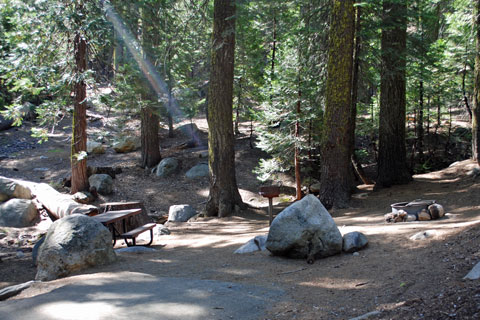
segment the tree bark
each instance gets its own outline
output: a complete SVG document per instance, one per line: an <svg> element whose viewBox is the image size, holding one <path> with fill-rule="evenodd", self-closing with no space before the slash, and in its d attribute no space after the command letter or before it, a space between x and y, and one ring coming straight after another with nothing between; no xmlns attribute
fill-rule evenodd
<svg viewBox="0 0 480 320"><path fill-rule="evenodd" d="M151 168L158 164L161 159L158 134L159 132L159 117L152 106L141 107L140 113L141 119L141 168ZM138 8L141 18L138 22L138 31L137 36L143 45L143 58L148 61L149 53L146 49L152 46L155 41L156 34L149 32L153 22L147 11L139 9ZM155 103L157 99L157 95L153 87L152 83L148 81L149 76L146 72L140 82L144 89L141 95L143 101L146 101L150 103Z"/></svg>
<svg viewBox="0 0 480 320"><path fill-rule="evenodd" d="M299 119L301 115L301 91L299 87L298 96L297 107L296 111L297 113L297 117L295 125L295 141L294 162L295 174L296 196L296 200L298 201L302 199L301 184L301 174L300 153L300 149L298 145L300 137L300 121Z"/></svg>
<svg viewBox="0 0 480 320"><path fill-rule="evenodd" d="M407 9L405 0L399 1L386 0L383 4L383 26L381 44L381 58L382 62L380 106L379 137L379 153L377 186L387 186L406 183L412 179L406 164L405 126L406 108L406 30L407 24L406 13Z"/></svg>
<svg viewBox="0 0 480 320"><path fill-rule="evenodd" d="M480 0L477 0L475 3L476 8L475 13L475 21L474 25L475 31L476 51L475 62L475 76L473 101L472 120L472 152L473 158L480 166L480 130L479 126L480 116Z"/></svg>
<svg viewBox="0 0 480 320"><path fill-rule="evenodd" d="M76 66L75 71L77 77L83 79L75 81L74 86L74 107L72 127L71 154L72 183L71 190L72 194L81 191L88 191L89 185L87 173L86 146L87 138L86 129L87 125L86 116L86 83L81 76L86 72L87 66L86 60L87 52L87 41L80 32L76 32L74 39L74 53Z"/></svg>
<svg viewBox="0 0 480 320"><path fill-rule="evenodd" d="M350 166L351 146L351 137L350 133L352 117L352 94L351 90L352 86L353 51L354 41L354 0L345 1L335 0L333 4L332 19L328 57L326 103L323 125L324 129L321 150L322 163L321 172L321 178L320 199L326 208L336 207L343 208L348 206L351 189L351 170Z"/></svg>
<svg viewBox="0 0 480 320"><path fill-rule="evenodd" d="M159 128L159 118L157 114L150 107L146 107L141 109L141 157L142 155L141 164L141 168L152 168L160 162L161 156L159 146L159 140L158 136Z"/></svg>
<svg viewBox="0 0 480 320"><path fill-rule="evenodd" d="M209 197L206 206L206 215L224 217L230 215L234 211L235 205L244 206L237 185L235 171L235 162L234 139L232 122L233 116L233 84L235 40L235 0L214 0L214 9L213 39L211 57L211 70L209 88L208 113L209 137L209 153L210 183Z"/></svg>
<svg viewBox="0 0 480 320"><path fill-rule="evenodd" d="M416 127L417 125L417 149L416 147L418 154L418 162L423 163L424 157L424 130L423 126L424 118L424 84L422 79L419 83L419 104L417 122Z"/></svg>

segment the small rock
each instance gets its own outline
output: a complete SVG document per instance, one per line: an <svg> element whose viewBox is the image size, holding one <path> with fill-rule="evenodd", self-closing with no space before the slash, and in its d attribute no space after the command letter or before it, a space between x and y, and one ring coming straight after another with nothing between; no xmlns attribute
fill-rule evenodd
<svg viewBox="0 0 480 320"><path fill-rule="evenodd" d="M176 130L181 132L192 140L198 136L198 132L199 130L195 123L189 123L191 124L186 124L178 127Z"/></svg>
<svg viewBox="0 0 480 320"><path fill-rule="evenodd" d="M208 150L201 150L203 151L199 151L198 154L199 158L208 158L209 154Z"/></svg>
<svg viewBox="0 0 480 320"><path fill-rule="evenodd" d="M359 252L355 252L351 255L355 256L359 256L360 255Z"/></svg>
<svg viewBox="0 0 480 320"><path fill-rule="evenodd" d="M313 193L319 193L320 191L321 184L319 183L314 183L316 184L312 184L310 187L310 192Z"/></svg>
<svg viewBox="0 0 480 320"><path fill-rule="evenodd" d="M19 258L23 258L25 257L25 253L21 251L17 251L16 253L16 257Z"/></svg>
<svg viewBox="0 0 480 320"><path fill-rule="evenodd" d="M480 279L480 262L476 264L472 269L463 279L468 280L476 280Z"/></svg>
<svg viewBox="0 0 480 320"><path fill-rule="evenodd" d="M31 200L21 199L11 199L6 202L1 204L0 205L0 226L23 228L32 226L39 221L40 216L35 205Z"/></svg>
<svg viewBox="0 0 480 320"><path fill-rule="evenodd" d="M261 236L256 236L255 238L251 239L246 243L236 250L233 252L236 254L241 254L254 252L258 251L262 251L266 250L266 243L267 235L263 235Z"/></svg>
<svg viewBox="0 0 480 320"><path fill-rule="evenodd" d="M424 231L417 233L410 237L410 240L418 241L421 240L425 240L432 237L436 236L437 232L434 230L428 230Z"/></svg>
<svg viewBox="0 0 480 320"><path fill-rule="evenodd" d="M187 171L186 176L189 179L194 179L198 178L207 177L209 176L209 168L208 164L204 163L201 163L197 165L191 168L191 169Z"/></svg>
<svg viewBox="0 0 480 320"><path fill-rule="evenodd" d="M114 251L117 253L146 253L158 251L155 249L142 246L131 246L133 247L128 247L116 249Z"/></svg>
<svg viewBox="0 0 480 320"><path fill-rule="evenodd" d="M89 192L83 191L85 192L78 192L73 195L72 196L73 200L79 203L83 204L87 204L92 203L95 199L95 197Z"/></svg>
<svg viewBox="0 0 480 320"><path fill-rule="evenodd" d="M170 235L171 233L169 229L165 226L161 224L157 224L157 226L154 230L154 234L155 236Z"/></svg>
<svg viewBox="0 0 480 320"><path fill-rule="evenodd" d="M94 187L98 193L105 195L110 194L113 192L113 180L111 176L107 174L94 174L89 177L89 183L91 188Z"/></svg>
<svg viewBox="0 0 480 320"><path fill-rule="evenodd" d="M192 207L189 205L174 205L169 207L168 221L179 222L186 222L191 218L197 214L196 210Z"/></svg>
<svg viewBox="0 0 480 320"><path fill-rule="evenodd" d="M177 159L173 158L166 158L162 160L161 161L154 170L156 176L161 177L166 177L172 174L178 169L179 163Z"/></svg>
<svg viewBox="0 0 480 320"><path fill-rule="evenodd" d="M445 211L442 205L436 203L429 206L428 207L428 211L432 219L437 219L441 218L445 215Z"/></svg>
<svg viewBox="0 0 480 320"><path fill-rule="evenodd" d="M352 198L359 199L366 199L368 197L368 193L357 193L359 194L354 194L353 193Z"/></svg>
<svg viewBox="0 0 480 320"><path fill-rule="evenodd" d="M99 142L87 140L87 153L90 154L104 154L105 152L105 147Z"/></svg>
<svg viewBox="0 0 480 320"><path fill-rule="evenodd" d="M134 151L139 148L139 144L137 139L138 138L125 136L126 137L121 137L116 140L113 144L112 146L114 150L118 153L126 153Z"/></svg>
<svg viewBox="0 0 480 320"><path fill-rule="evenodd" d="M352 232L345 234L343 237L343 251L349 253L355 252L360 250L367 246L368 245L368 241L365 235L359 232Z"/></svg>

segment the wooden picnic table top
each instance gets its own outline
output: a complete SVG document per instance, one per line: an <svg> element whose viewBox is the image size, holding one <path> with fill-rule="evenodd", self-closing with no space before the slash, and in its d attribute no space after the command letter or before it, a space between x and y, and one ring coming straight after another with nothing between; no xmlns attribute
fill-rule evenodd
<svg viewBox="0 0 480 320"><path fill-rule="evenodd" d="M94 219L104 224L110 224L127 218L141 213L142 209L129 209L127 210L107 211L107 212L93 216L91 217Z"/></svg>

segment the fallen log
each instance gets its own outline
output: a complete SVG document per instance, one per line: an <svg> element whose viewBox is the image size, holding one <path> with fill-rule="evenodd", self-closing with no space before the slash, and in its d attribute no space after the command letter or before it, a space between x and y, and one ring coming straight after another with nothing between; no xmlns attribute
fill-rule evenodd
<svg viewBox="0 0 480 320"><path fill-rule="evenodd" d="M96 206L80 204L73 200L71 195L60 193L46 183L38 183L27 181L5 178L7 177L0 177L0 183L5 184L6 187L2 189L9 190L8 198L34 199L43 206L53 220L59 219L69 215L76 214L90 215L98 213L98 209ZM1 185L0 190L2 190Z"/></svg>

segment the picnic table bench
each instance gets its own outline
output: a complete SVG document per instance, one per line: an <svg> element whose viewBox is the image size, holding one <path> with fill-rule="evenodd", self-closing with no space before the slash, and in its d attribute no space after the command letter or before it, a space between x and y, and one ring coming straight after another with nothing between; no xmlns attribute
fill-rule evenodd
<svg viewBox="0 0 480 320"><path fill-rule="evenodd" d="M148 223L144 225L129 231L127 231L126 220L130 217L140 214L142 210L141 208L137 209L131 209L121 210L107 211L101 214L96 215L91 217L106 226L111 231L112 235L113 245L115 245L117 239L123 239L127 246L136 246L136 237L142 233L150 230L150 241L143 246L149 246L153 241L153 229L156 224L154 223ZM115 223L121 221L122 225L122 233L116 228ZM131 242L127 241L131 238Z"/></svg>

